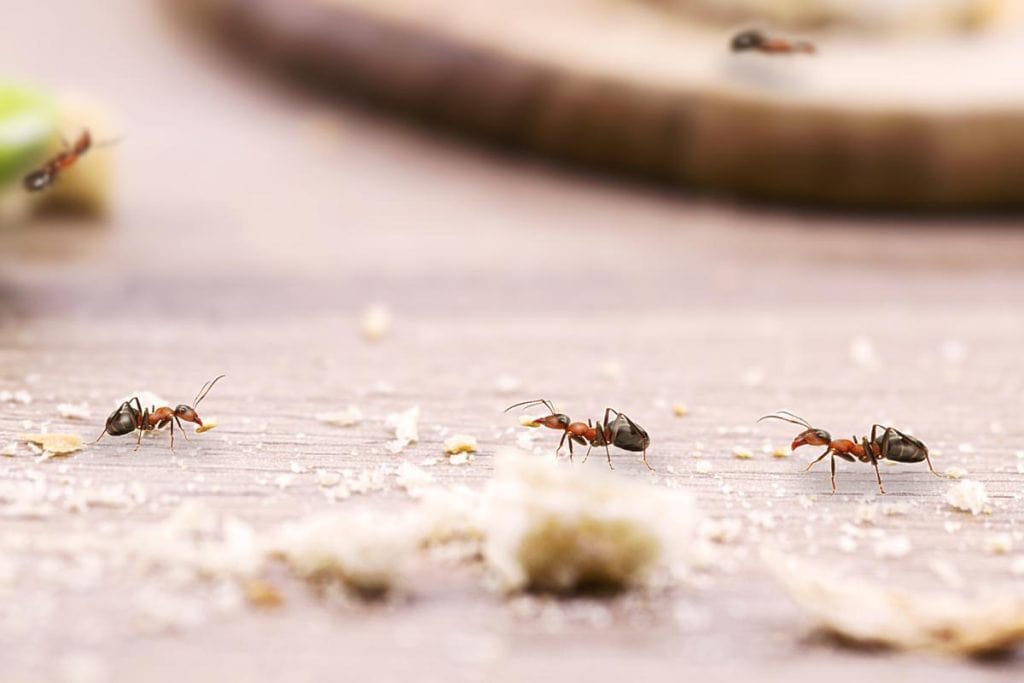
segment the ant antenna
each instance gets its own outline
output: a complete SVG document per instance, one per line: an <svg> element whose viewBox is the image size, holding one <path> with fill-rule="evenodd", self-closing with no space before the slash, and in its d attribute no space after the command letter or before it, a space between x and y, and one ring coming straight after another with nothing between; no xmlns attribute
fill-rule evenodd
<svg viewBox="0 0 1024 683"><path fill-rule="evenodd" d="M773 414L764 416L758 419L757 422L767 419L776 419L805 427L809 429L815 429L806 420L788 411L783 410Z"/></svg>
<svg viewBox="0 0 1024 683"><path fill-rule="evenodd" d="M556 414L557 412L551 402L546 399L537 399L533 400L527 401L511 405L502 412L507 412L514 408L520 407L525 408L534 405L543 404L552 414Z"/></svg>
<svg viewBox="0 0 1024 683"><path fill-rule="evenodd" d="M206 396L216 383L216 382L226 376L224 373L203 385L193 402L192 407L195 408Z"/></svg>

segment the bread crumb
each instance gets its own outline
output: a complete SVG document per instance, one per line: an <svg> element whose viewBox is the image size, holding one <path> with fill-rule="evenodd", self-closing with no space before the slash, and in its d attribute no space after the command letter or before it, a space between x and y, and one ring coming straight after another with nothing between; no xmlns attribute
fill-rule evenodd
<svg viewBox="0 0 1024 683"><path fill-rule="evenodd" d="M276 608L281 606L284 601L283 596L273 584L263 580L255 579L247 581L244 585L244 589L246 598L250 605L262 608Z"/></svg>
<svg viewBox="0 0 1024 683"><path fill-rule="evenodd" d="M414 527L403 517L360 510L352 511L319 513L283 527L270 544L276 554L283 558L295 574L307 580L318 582L337 582L366 597L379 596L396 588L401 577L412 560L418 543Z"/></svg>
<svg viewBox="0 0 1024 683"><path fill-rule="evenodd" d="M689 414L689 410L687 406L679 402L675 402L672 407L673 414L677 417L683 417Z"/></svg>
<svg viewBox="0 0 1024 683"><path fill-rule="evenodd" d="M963 480L949 487L945 495L945 499L948 504L956 509L970 512L973 516L989 510L989 498L982 482L974 480Z"/></svg>
<svg viewBox="0 0 1024 683"><path fill-rule="evenodd" d="M1001 555L1008 554L1013 548L1013 537L1008 533L999 533L989 535L986 539L985 544L988 552L995 555Z"/></svg>
<svg viewBox="0 0 1024 683"><path fill-rule="evenodd" d="M426 486L431 485L434 481L434 476L428 472L417 466L407 462L403 462L398 467L396 475L396 482L410 497L415 498L421 497Z"/></svg>
<svg viewBox="0 0 1024 683"><path fill-rule="evenodd" d="M539 428L539 424L536 424L536 420L540 418L535 416L533 417L524 415L519 418L520 425L525 427L532 428Z"/></svg>
<svg viewBox="0 0 1024 683"><path fill-rule="evenodd" d="M303 473L308 471L306 467L299 463L295 461L290 461L290 468L291 472L298 474Z"/></svg>
<svg viewBox="0 0 1024 683"><path fill-rule="evenodd" d="M390 453L397 453L409 445L418 442L418 423L420 412L419 406L413 406L405 411L388 415L386 419L386 423L396 437L386 445Z"/></svg>
<svg viewBox="0 0 1024 683"><path fill-rule="evenodd" d="M83 403L82 404L62 403L57 405L57 411L60 416L65 419L78 420L88 420L91 416L91 412L87 404Z"/></svg>
<svg viewBox="0 0 1024 683"><path fill-rule="evenodd" d="M464 452L460 452L452 455L448 457L449 464L456 465L462 465L470 463L473 459L472 455Z"/></svg>
<svg viewBox="0 0 1024 683"><path fill-rule="evenodd" d="M956 466L952 466L945 469L943 473L946 478L953 479L960 479L968 474L967 470L961 467Z"/></svg>
<svg viewBox="0 0 1024 683"><path fill-rule="evenodd" d="M754 457L753 452L743 447L737 446L732 449L732 454L738 459L750 459Z"/></svg>
<svg viewBox="0 0 1024 683"><path fill-rule="evenodd" d="M70 434L28 434L25 433L16 435L19 440L38 445L47 454L53 456L65 456L78 450L82 447L82 439L78 435Z"/></svg>
<svg viewBox="0 0 1024 683"><path fill-rule="evenodd" d="M865 646L882 646L896 649L964 655L977 655L1001 651L1016 645L1024 636L1024 598L1002 595L966 598L955 594L906 592L885 585L835 573L828 567L811 563L767 549L762 555L765 565L794 601L808 613L821 629L845 642Z"/></svg>
<svg viewBox="0 0 1024 683"><path fill-rule="evenodd" d="M369 306L364 312L360 324L363 336L369 341L374 342L379 341L389 333L392 327L393 321L392 313L388 307L380 304Z"/></svg>
<svg viewBox="0 0 1024 683"><path fill-rule="evenodd" d="M695 469L698 473L705 474L710 473L713 469L710 461L701 459L697 461L695 465Z"/></svg>
<svg viewBox="0 0 1024 683"><path fill-rule="evenodd" d="M342 411L317 413L315 416L317 420L333 426L346 427L357 425L362 421L362 414L359 408L354 405L350 405Z"/></svg>
<svg viewBox="0 0 1024 683"><path fill-rule="evenodd" d="M282 490L290 486L294 478L292 474L281 474L274 478L273 482L275 486Z"/></svg>
<svg viewBox="0 0 1024 683"><path fill-rule="evenodd" d="M12 441L7 444L0 452L0 456L13 457L17 455L17 449L18 443Z"/></svg>
<svg viewBox="0 0 1024 683"><path fill-rule="evenodd" d="M326 488L334 487L341 483L342 478L340 474L336 472L332 472L324 469L316 469L314 479L318 486Z"/></svg>
<svg viewBox="0 0 1024 683"><path fill-rule="evenodd" d="M219 423L216 417L211 417L204 420L202 425L195 429L195 433L203 433L209 431L218 427Z"/></svg>
<svg viewBox="0 0 1024 683"><path fill-rule="evenodd" d="M771 453L773 457L778 458L784 458L789 457L792 453L792 449L788 446L784 446L773 449Z"/></svg>
<svg viewBox="0 0 1024 683"><path fill-rule="evenodd" d="M472 453L477 451L478 444L475 437L461 434L457 434L444 440L444 452L449 455L461 453Z"/></svg>
<svg viewBox="0 0 1024 683"><path fill-rule="evenodd" d="M657 569L678 570L692 558L692 541L697 519L691 498L682 492L624 479L604 471L565 467L512 450L499 453L495 459L495 474L484 493L482 523L486 536L484 556L505 590L513 591L525 589L568 593L587 587L623 588L653 583Z"/></svg>

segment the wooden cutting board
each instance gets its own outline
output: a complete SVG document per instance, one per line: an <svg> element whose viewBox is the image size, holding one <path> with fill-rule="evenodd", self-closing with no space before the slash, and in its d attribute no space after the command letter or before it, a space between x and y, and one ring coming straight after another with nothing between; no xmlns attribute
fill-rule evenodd
<svg viewBox="0 0 1024 683"><path fill-rule="evenodd" d="M906 25L820 29L800 35L818 43L816 57L730 53L728 43L737 26L693 12L680 13L655 0L198 0L188 0L190 14L229 43L280 67L292 77L312 78L460 132L552 158L718 194L827 206L907 210L996 209L1024 207L1024 22L1013 11L960 25L928 24L928 30L916 31Z"/></svg>

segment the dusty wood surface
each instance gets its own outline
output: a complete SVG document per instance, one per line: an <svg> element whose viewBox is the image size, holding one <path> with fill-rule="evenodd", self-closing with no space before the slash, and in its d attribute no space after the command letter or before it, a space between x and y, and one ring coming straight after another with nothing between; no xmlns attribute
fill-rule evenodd
<svg viewBox="0 0 1024 683"><path fill-rule="evenodd" d="M498 144L589 167L653 179L669 185L740 196L836 206L918 209L1019 207L1024 110L1020 96L1021 22L1016 13L978 33L935 36L812 34L820 53L812 59L729 53L730 29L687 21L642 2L594 0L478 3L459 0L193 0L175 6L192 8L207 32L241 49L247 61L264 61L288 78L307 77L454 130Z"/></svg>
<svg viewBox="0 0 1024 683"><path fill-rule="evenodd" d="M127 441L106 440L67 460L36 463L25 451L0 461L4 485L45 477L54 508L37 519L0 503L0 678L6 680L321 680L339 677L432 680L560 680L582 671L595 680L740 680L1018 680L1020 654L988 663L853 651L807 637L809 625L759 566L758 549L766 542L893 585L949 591L1020 591L1010 565L1021 552L1020 410L1024 239L1009 224L905 223L791 215L667 198L452 147L357 110L334 108L261 82L192 47L151 8L125 2L116 13L68 2L55 25L50 10L19 7L0 57L13 71L95 92L117 106L126 122L118 212L104 228L54 223L0 235L0 390L28 391L33 402L0 405L0 447L24 430L72 430L91 438L111 402L136 388L186 400L214 373L230 374L203 405L222 425L171 452L157 439L135 454ZM514 442L515 419L499 411L512 400L547 395L574 415L594 415L610 404L640 420L652 435L653 476L626 453L616 454L617 476L675 482L694 491L706 515L740 520L742 533L697 585L653 598L509 601L485 589L477 572L432 566L415 575L407 600L375 605L326 601L282 573L285 607L268 613L225 600L216 583L175 585L68 547L100 539L126 543L192 500L266 528L332 506L313 481L313 468L365 468L440 455L440 427L476 435L482 448L471 466L429 466L443 482L483 486L496 448ZM875 526L884 537L906 535L913 546L906 558L878 559L868 535L852 554L839 549L840 530L876 497L871 469L840 463L839 496L829 496L827 468L804 474L805 453L777 461L760 450L793 437L783 425L753 426L755 417L780 407L798 411L839 435L860 433L876 421L895 422L930 443L939 470L958 465L988 486L993 514L975 517L949 510L941 501L948 484L917 466L885 467L886 503L907 503L906 515L878 515ZM384 415L414 405L422 408L421 442L398 456L385 453ZM65 510L75 491L135 484L137 504ZM391 336L371 345L359 336L359 313L372 301L387 302L397 317ZM328 427L310 415L356 403L367 418L351 430ZM411 503L389 480L387 490L337 503L399 508ZM89 58L69 61L39 54L35 36L46 34ZM57 404L86 402L94 416L85 422L60 419ZM1010 555L991 555L986 539L1007 532L1017 543ZM949 563L965 582L952 588L932 568L937 558ZM500 395L495 382L502 373L522 379L522 391ZM732 457L735 445L755 451L751 461ZM689 417L672 416L673 401L689 405Z"/></svg>

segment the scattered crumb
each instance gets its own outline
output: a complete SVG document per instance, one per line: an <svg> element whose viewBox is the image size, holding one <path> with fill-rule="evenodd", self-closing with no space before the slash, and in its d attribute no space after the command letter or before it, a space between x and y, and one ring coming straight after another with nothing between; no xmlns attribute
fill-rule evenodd
<svg viewBox="0 0 1024 683"><path fill-rule="evenodd" d="M710 473L713 469L710 461L701 459L697 461L695 465L695 469L698 473L705 474Z"/></svg>
<svg viewBox="0 0 1024 683"><path fill-rule="evenodd" d="M444 440L444 452L449 455L464 453L472 453L477 451L478 445L475 437L461 434L457 434Z"/></svg>
<svg viewBox="0 0 1024 683"><path fill-rule="evenodd" d="M369 307L364 311L360 325L363 336L369 341L375 342L380 340L390 332L393 322L393 316L389 308L383 305L377 304Z"/></svg>
<svg viewBox="0 0 1024 683"><path fill-rule="evenodd" d="M464 452L460 452L449 456L448 460L450 464L455 465L462 465L467 464L473 460L472 455Z"/></svg>
<svg viewBox="0 0 1024 683"><path fill-rule="evenodd" d="M955 466L951 466L946 469L943 474L946 478L953 479L960 479L968 474L967 470L961 467Z"/></svg>
<svg viewBox="0 0 1024 683"><path fill-rule="evenodd" d="M525 415L519 417L519 421L521 426L532 428L537 428L540 426L534 422L539 418Z"/></svg>
<svg viewBox="0 0 1024 683"><path fill-rule="evenodd" d="M912 551L912 545L910 539L905 536L886 536L876 541L873 547L874 555L880 559L895 559L907 556Z"/></svg>
<svg viewBox="0 0 1024 683"><path fill-rule="evenodd" d="M985 541L985 545L988 552L995 555L1002 555L1007 554L1013 549L1013 537L1008 533L996 533L988 536Z"/></svg>
<svg viewBox="0 0 1024 683"><path fill-rule="evenodd" d="M944 528L946 532L952 534L958 532L963 526L961 522L953 521L952 520L944 522Z"/></svg>
<svg viewBox="0 0 1024 683"><path fill-rule="evenodd" d="M837 542L837 546L842 552L849 553L855 552L857 548L857 542L852 536L841 536Z"/></svg>
<svg viewBox="0 0 1024 683"><path fill-rule="evenodd" d="M945 495L945 499L948 504L956 509L970 512L973 516L988 511L989 498L982 482L974 480L963 480L949 487Z"/></svg>
<svg viewBox="0 0 1024 683"><path fill-rule="evenodd" d="M792 449L788 446L782 446L784 447L779 447L772 450L771 455L776 458L784 458L789 457L792 453Z"/></svg>
<svg viewBox="0 0 1024 683"><path fill-rule="evenodd" d="M211 417L204 420L202 426L196 428L195 433L203 433L211 430L217 428L219 423L216 417Z"/></svg>
<svg viewBox="0 0 1024 683"><path fill-rule="evenodd" d="M412 443L418 442L418 423L420 412L419 406L414 406L405 411L388 415L385 422L393 432L395 437L393 441L388 442L387 447L391 453L397 453Z"/></svg>
<svg viewBox="0 0 1024 683"><path fill-rule="evenodd" d="M396 474L396 482L410 497L415 498L421 497L426 486L431 485L434 481L434 476L428 472L417 466L407 462L403 462L398 467Z"/></svg>
<svg viewBox="0 0 1024 683"><path fill-rule="evenodd" d="M12 441L7 444L1 451L0 449L0 455L9 457L13 457L17 455L17 449L18 443Z"/></svg>
<svg viewBox="0 0 1024 683"><path fill-rule="evenodd" d="M333 426L344 427L354 426L360 423L363 417L359 408L354 405L350 405L342 411L330 412L322 412L315 415L317 420Z"/></svg>
<svg viewBox="0 0 1024 683"><path fill-rule="evenodd" d="M809 614L821 629L843 641L851 644L964 655L975 655L1000 651L1016 645L1024 636L1024 598L1001 594L988 597L967 597L945 593L910 593L850 576L840 576L827 567L814 564L774 551L764 551L762 556L767 568L795 602Z"/></svg>
<svg viewBox="0 0 1024 683"><path fill-rule="evenodd" d="M753 452L746 448L737 446L732 449L732 453L736 458L741 459L750 459L754 457Z"/></svg>
<svg viewBox="0 0 1024 683"><path fill-rule="evenodd" d="M281 474L274 478L273 482L275 486L282 490L290 486L294 478L292 474Z"/></svg>
<svg viewBox="0 0 1024 683"><path fill-rule="evenodd" d="M253 579L245 582L244 587L245 595L247 600L251 605L262 608L275 608L281 606L284 601L283 596L273 584L263 580L257 579Z"/></svg>
<svg viewBox="0 0 1024 683"><path fill-rule="evenodd" d="M70 434L18 434L17 439L37 445L46 453L53 456L64 456L79 450L82 446L82 439L78 435Z"/></svg>
<svg viewBox="0 0 1024 683"><path fill-rule="evenodd" d="M527 589L567 593L586 587L623 588L636 585L650 585L659 568L680 570L692 556L692 539L697 517L690 497L682 492L631 481L600 470L560 467L552 462L529 457L519 451L506 451L495 457L495 474L484 495L482 518L486 537L484 555L505 590Z"/></svg>
<svg viewBox="0 0 1024 683"><path fill-rule="evenodd" d="M321 469L317 469L314 478L317 485L326 488L334 487L341 483L342 479L341 474Z"/></svg>
<svg viewBox="0 0 1024 683"><path fill-rule="evenodd" d="M361 510L319 513L283 527L271 545L277 555L283 558L295 574L305 579L317 582L337 582L367 597L379 596L395 588L400 578L413 558L418 542L416 531L406 518Z"/></svg>
<svg viewBox="0 0 1024 683"><path fill-rule="evenodd" d="M522 379L506 374L499 375L495 382L495 391L500 395L510 395L518 393L521 389L523 385Z"/></svg>
<svg viewBox="0 0 1024 683"><path fill-rule="evenodd" d="M798 504L804 509L808 509L813 506L815 498L811 496L805 495L800 495L797 500Z"/></svg>
<svg viewBox="0 0 1024 683"><path fill-rule="evenodd" d="M291 472L298 474L303 473L308 471L306 467L299 463L295 461L290 461L290 468Z"/></svg>
<svg viewBox="0 0 1024 683"><path fill-rule="evenodd" d="M62 403L57 406L57 411L60 416L65 419L80 420L88 420L91 416L91 412L87 404L84 403L80 404Z"/></svg>
<svg viewBox="0 0 1024 683"><path fill-rule="evenodd" d="M673 414L678 417L683 417L689 414L689 410L687 406L679 402L675 402L672 407Z"/></svg>

